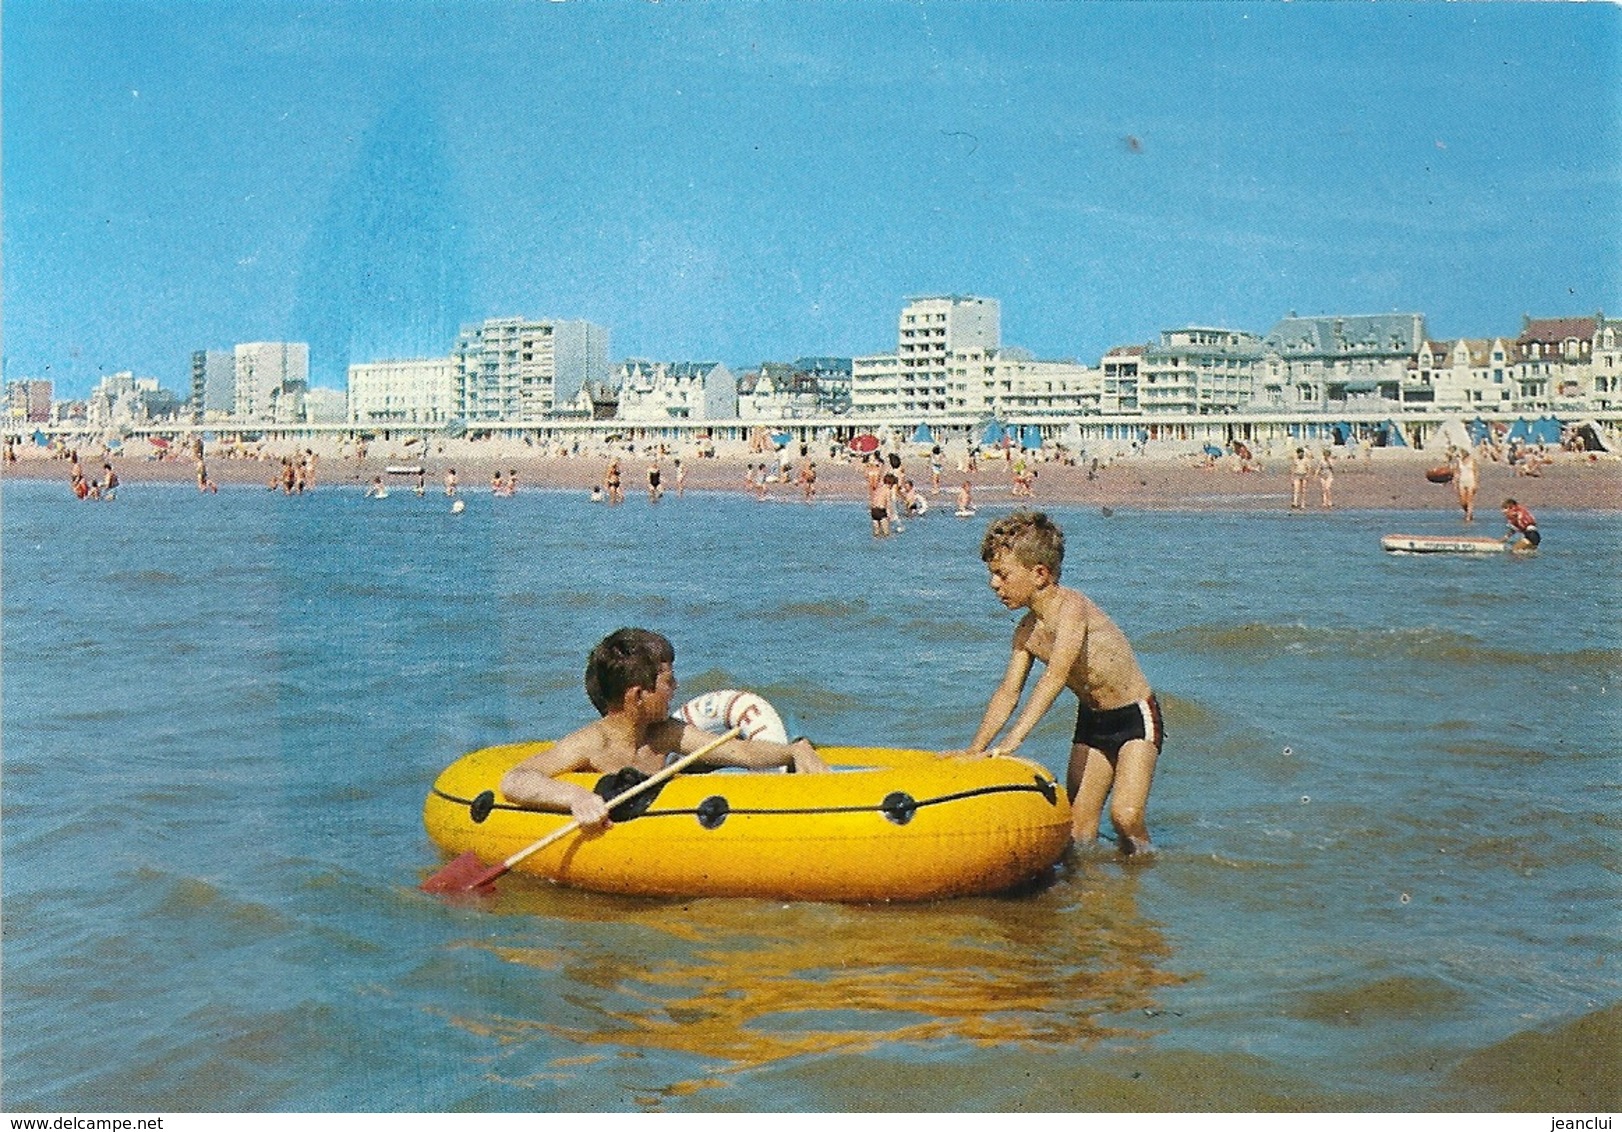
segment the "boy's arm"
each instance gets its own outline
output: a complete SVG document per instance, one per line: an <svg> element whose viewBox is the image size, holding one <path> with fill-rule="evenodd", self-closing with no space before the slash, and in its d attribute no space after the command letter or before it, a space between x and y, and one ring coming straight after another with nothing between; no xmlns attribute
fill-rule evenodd
<svg viewBox="0 0 1622 1132"><path fill-rule="evenodd" d="M816 753L809 741L800 738L787 745L763 740L732 739L701 760L708 765L740 767L750 769L769 769L783 767L806 773L823 773L829 769ZM716 736L695 726L672 722L681 729L679 740L671 749L687 754L713 742Z"/></svg>
<svg viewBox="0 0 1622 1132"><path fill-rule="evenodd" d="M1071 675L1081 656L1086 641L1087 621L1084 600L1079 593L1067 593L1059 608L1052 649L1044 671L1019 717L1005 737L1002 747L1006 753L1012 753L1035 728L1069 682Z"/></svg>
<svg viewBox="0 0 1622 1132"><path fill-rule="evenodd" d="M972 757L983 754L1015 710L1032 664L1032 655L1017 643L1011 651L1009 662L1002 680L992 695L975 736L965 754Z"/></svg>
<svg viewBox="0 0 1622 1132"><path fill-rule="evenodd" d="M524 760L505 774L500 783L501 794L508 800L524 807L567 812L585 828L596 828L608 823L608 808L604 800L595 793L581 786L558 779L556 775L590 769L590 761L580 749L563 740L553 747Z"/></svg>

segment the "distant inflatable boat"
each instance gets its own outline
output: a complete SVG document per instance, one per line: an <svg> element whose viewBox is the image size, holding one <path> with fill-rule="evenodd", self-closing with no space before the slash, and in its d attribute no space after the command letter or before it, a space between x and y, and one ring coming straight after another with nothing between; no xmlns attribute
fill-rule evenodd
<svg viewBox="0 0 1622 1132"><path fill-rule="evenodd" d="M1428 554L1441 553L1464 554L1485 554L1498 553L1505 550L1505 543L1497 539L1475 536L1438 536L1393 534L1381 537L1382 547L1386 552L1404 554Z"/></svg>
<svg viewBox="0 0 1622 1132"><path fill-rule="evenodd" d="M1070 839L1070 810L1064 787L1044 767L1016 758L943 759L924 751L835 747L817 752L835 771L825 774L723 771L678 775L654 792L645 812L621 818L601 833L574 833L521 862L517 869L575 888L636 895L725 896L852 902L911 901L1003 891L1033 880L1056 864ZM569 814L521 809L501 797L498 784L508 769L551 744L529 741L470 752L442 772L426 799L423 818L432 841L454 855L472 850L488 862L499 862L568 822ZM594 775L563 776L589 789L602 787Z"/></svg>

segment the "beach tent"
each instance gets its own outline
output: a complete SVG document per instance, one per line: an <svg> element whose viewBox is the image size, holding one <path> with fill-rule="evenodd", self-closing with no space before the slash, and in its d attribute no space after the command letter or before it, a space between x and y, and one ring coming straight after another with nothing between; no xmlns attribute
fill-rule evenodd
<svg viewBox="0 0 1622 1132"><path fill-rule="evenodd" d="M1042 433L1037 425L1027 425L1023 430L1020 440L1021 446L1028 450L1039 450L1043 444Z"/></svg>
<svg viewBox="0 0 1622 1132"><path fill-rule="evenodd" d="M1394 421L1388 420L1379 425L1379 445L1386 447L1408 447L1407 440L1399 426Z"/></svg>
<svg viewBox="0 0 1622 1132"><path fill-rule="evenodd" d="M1598 422L1591 420L1576 423L1573 427L1575 434L1582 442L1584 450L1590 452L1604 452L1608 453L1616 451L1616 442Z"/></svg>
<svg viewBox="0 0 1622 1132"><path fill-rule="evenodd" d="M1078 451L1084 449L1084 441L1082 431L1078 423L1072 421L1063 431L1059 439L1059 443L1066 448Z"/></svg>
<svg viewBox="0 0 1622 1132"><path fill-rule="evenodd" d="M1009 441L1008 433L1004 425L996 420L992 420L985 426L980 442L982 447L994 447L1003 445Z"/></svg>
<svg viewBox="0 0 1622 1132"><path fill-rule="evenodd" d="M1352 444L1354 433L1352 425L1346 421L1334 426L1332 438L1334 445L1345 446Z"/></svg>
<svg viewBox="0 0 1622 1132"><path fill-rule="evenodd" d="M1551 416L1546 416L1533 423L1530 428L1530 439L1532 443L1544 444L1553 446L1560 444L1562 430L1559 421Z"/></svg>
<svg viewBox="0 0 1622 1132"><path fill-rule="evenodd" d="M929 426L925 423L920 423L911 438L911 442L915 444L935 444L935 438Z"/></svg>
<svg viewBox="0 0 1622 1132"><path fill-rule="evenodd" d="M1478 417L1469 424L1468 429L1473 444L1479 444L1488 439L1491 430L1484 420Z"/></svg>
<svg viewBox="0 0 1622 1132"><path fill-rule="evenodd" d="M1444 449L1450 446L1463 450L1473 447L1468 431L1459 417L1449 417L1442 422L1433 437L1433 443L1426 445L1438 449Z"/></svg>
<svg viewBox="0 0 1622 1132"><path fill-rule="evenodd" d="M1531 433L1531 424L1523 417L1517 419L1511 428L1507 439L1511 442L1519 441L1527 442Z"/></svg>

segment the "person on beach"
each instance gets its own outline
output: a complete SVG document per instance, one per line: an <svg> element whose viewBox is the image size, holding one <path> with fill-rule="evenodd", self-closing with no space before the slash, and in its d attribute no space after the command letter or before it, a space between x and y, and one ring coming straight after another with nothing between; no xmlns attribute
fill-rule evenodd
<svg viewBox="0 0 1622 1132"><path fill-rule="evenodd" d="M971 482L965 478L959 490L957 496L957 514L962 517L975 514L975 508L973 503Z"/></svg>
<svg viewBox="0 0 1622 1132"><path fill-rule="evenodd" d="M1147 800L1164 734L1159 703L1124 634L1105 613L1080 591L1059 584L1065 547L1062 530L1043 512L1018 511L990 524L980 547L992 590L1007 608L1027 611L1014 630L1010 660L967 750L950 753L982 757L992 750L1013 755L1066 688L1075 693L1079 703L1067 774L1067 787L1073 805L1072 835L1079 844L1094 844L1107 798L1120 852L1129 855L1153 851L1146 821ZM995 742L1017 707L1035 660L1046 667L1013 725Z"/></svg>
<svg viewBox="0 0 1622 1132"><path fill-rule="evenodd" d="M1297 447L1291 466L1292 486L1292 495L1291 510L1304 509L1307 483L1311 470L1311 462L1304 447Z"/></svg>
<svg viewBox="0 0 1622 1132"><path fill-rule="evenodd" d="M365 492L365 497L382 499L387 497L387 490L381 476L375 476L372 482Z"/></svg>
<svg viewBox="0 0 1622 1132"><path fill-rule="evenodd" d="M656 503L662 494L661 482L662 478L662 469L657 457L650 464L646 472L648 497L649 503Z"/></svg>
<svg viewBox="0 0 1622 1132"><path fill-rule="evenodd" d="M508 801L525 807L569 812L586 829L599 829L611 824L605 798L582 786L561 780L556 776L577 771L614 775L630 767L648 776L661 770L670 754L688 754L714 741L714 735L670 715L672 700L678 686L674 671L675 652L670 640L654 631L628 627L616 631L597 644L589 655L585 673L585 691L601 718L569 734L550 748L519 763L502 778L501 791ZM764 769L784 767L797 772L822 773L829 769L804 738L785 744L759 740L732 739L701 760L707 765Z"/></svg>
<svg viewBox="0 0 1622 1132"><path fill-rule="evenodd" d="M445 492L446 497L453 497L457 494L458 488L458 483L457 474L454 468L448 468L444 476Z"/></svg>
<svg viewBox="0 0 1622 1132"><path fill-rule="evenodd" d="M1319 482L1321 498L1321 506L1326 509L1332 509L1332 490L1334 475L1331 449L1325 448L1318 464L1317 475Z"/></svg>
<svg viewBox="0 0 1622 1132"><path fill-rule="evenodd" d="M675 472L676 492L679 498L684 496L687 476L687 470L683 465L679 457L674 460Z"/></svg>
<svg viewBox="0 0 1622 1132"><path fill-rule="evenodd" d="M622 477L619 459L615 458L610 461L605 474L604 490L607 501L611 505L623 502Z"/></svg>
<svg viewBox="0 0 1622 1132"><path fill-rule="evenodd" d="M817 472L815 462L807 459L802 463L799 478L803 499L808 504L813 502L816 494L816 484Z"/></svg>
<svg viewBox="0 0 1622 1132"><path fill-rule="evenodd" d="M891 493L889 485L885 483L878 464L874 464L867 475L868 489L868 502L874 537L888 537L891 533L890 511Z"/></svg>
<svg viewBox="0 0 1622 1132"><path fill-rule="evenodd" d="M116 492L121 482L110 462L103 462L103 477L100 483L100 497L104 500L111 500L115 498Z"/></svg>
<svg viewBox="0 0 1622 1132"><path fill-rule="evenodd" d="M1541 537L1535 518L1529 509L1512 498L1506 498L1500 506L1509 528L1506 541L1514 541L1510 551L1523 553L1534 550L1540 545Z"/></svg>
<svg viewBox="0 0 1622 1132"><path fill-rule="evenodd" d="M1451 449L1449 455L1454 474L1454 483L1461 508L1464 513L1464 521L1473 522L1474 517L1473 502L1479 486L1479 476L1473 448Z"/></svg>

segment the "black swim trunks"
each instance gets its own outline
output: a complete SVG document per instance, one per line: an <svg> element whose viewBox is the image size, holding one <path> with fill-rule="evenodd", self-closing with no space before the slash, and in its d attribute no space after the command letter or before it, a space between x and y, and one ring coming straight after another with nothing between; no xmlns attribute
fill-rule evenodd
<svg viewBox="0 0 1622 1132"><path fill-rule="evenodd" d="M1541 536L1537 527L1533 525L1526 528L1522 533L1527 542L1534 548L1538 547L1541 541Z"/></svg>
<svg viewBox="0 0 1622 1132"><path fill-rule="evenodd" d="M1079 708L1072 743L1089 746L1114 756L1127 741L1146 740L1152 743L1158 752L1162 748L1164 733L1161 711L1156 697L1152 693L1147 699L1104 711L1095 711L1084 705Z"/></svg>

